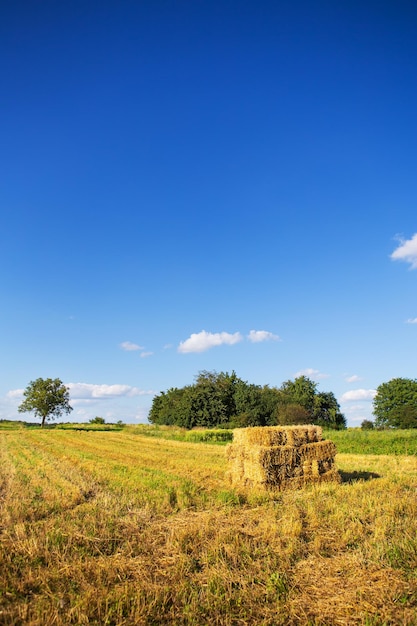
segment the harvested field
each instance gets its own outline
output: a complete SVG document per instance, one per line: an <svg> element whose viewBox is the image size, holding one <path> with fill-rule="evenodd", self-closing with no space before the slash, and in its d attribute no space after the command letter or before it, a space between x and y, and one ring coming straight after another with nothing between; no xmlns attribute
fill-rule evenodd
<svg viewBox="0 0 417 626"><path fill-rule="evenodd" d="M417 622L417 458L410 456L337 455L337 464L344 482L313 484L296 491L282 491L275 497L237 494L225 481L227 465L224 446L161 440L127 432L0 431L0 623L5 626L66 626L70 624L149 625L178 624L299 626L378 626L389 625L414 626Z"/></svg>

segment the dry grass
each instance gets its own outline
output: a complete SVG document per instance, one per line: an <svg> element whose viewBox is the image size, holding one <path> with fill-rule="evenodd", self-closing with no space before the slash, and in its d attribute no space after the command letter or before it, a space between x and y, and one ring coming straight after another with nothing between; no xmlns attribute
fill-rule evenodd
<svg viewBox="0 0 417 626"><path fill-rule="evenodd" d="M61 431L13 431L0 433L0 619L1 625L60 626L71 624L146 625L169 624L347 626L417 625L417 459L413 457L338 455L337 461L344 483L312 485L296 492L282 492L275 500L255 496L242 500L226 486L224 447L154 439L122 433L84 433Z"/></svg>

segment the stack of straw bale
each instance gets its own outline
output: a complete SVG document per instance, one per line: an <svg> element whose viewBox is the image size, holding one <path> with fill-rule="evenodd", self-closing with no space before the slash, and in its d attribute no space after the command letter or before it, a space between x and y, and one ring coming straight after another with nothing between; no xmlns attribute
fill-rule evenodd
<svg viewBox="0 0 417 626"><path fill-rule="evenodd" d="M340 482L340 477L334 465L336 448L333 442L322 439L322 429L318 425L297 426L257 427L235 429L233 441L227 448L227 456L229 463L228 478L233 486L257 488L269 491L300 487L310 482Z"/></svg>

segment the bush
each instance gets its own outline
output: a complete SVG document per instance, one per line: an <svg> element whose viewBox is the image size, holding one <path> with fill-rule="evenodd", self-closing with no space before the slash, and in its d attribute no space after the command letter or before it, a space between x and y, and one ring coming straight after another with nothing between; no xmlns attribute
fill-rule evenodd
<svg viewBox="0 0 417 626"><path fill-rule="evenodd" d="M193 430L186 433L185 438L186 441L195 442L211 442L209 443L218 442L222 443L225 442L231 442L233 439L233 432L230 430L221 429L223 430Z"/></svg>
<svg viewBox="0 0 417 626"><path fill-rule="evenodd" d="M105 419L102 417L96 416L96 417L89 420L89 423L92 424L105 424Z"/></svg>

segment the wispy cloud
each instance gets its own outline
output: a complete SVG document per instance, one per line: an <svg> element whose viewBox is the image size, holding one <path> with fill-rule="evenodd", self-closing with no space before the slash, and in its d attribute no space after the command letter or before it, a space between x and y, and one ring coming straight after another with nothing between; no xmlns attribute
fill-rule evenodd
<svg viewBox="0 0 417 626"><path fill-rule="evenodd" d="M111 385L103 384L77 383L68 383L64 385L69 389L71 400L92 399L103 399L121 397L130 397L148 395L152 395L156 392L149 390L150 391L141 390L140 388L121 384L115 384ZM18 399L23 398L24 389L15 389L7 392L6 396L11 399Z"/></svg>
<svg viewBox="0 0 417 626"><path fill-rule="evenodd" d="M125 341L120 344L120 348L125 351L135 351L142 350L145 348L144 347L137 344L129 341Z"/></svg>
<svg viewBox="0 0 417 626"><path fill-rule="evenodd" d="M251 330L247 336L248 339L253 343L258 343L268 341L280 341L280 336L276 335L271 332L263 330Z"/></svg>
<svg viewBox="0 0 417 626"><path fill-rule="evenodd" d="M241 334L238 332L231 334L226 332L212 333L203 330L198 333L192 333L189 338L179 344L177 350L181 353L198 353L203 352L213 347L224 345L233 345L240 342L243 338Z"/></svg>
<svg viewBox="0 0 417 626"><path fill-rule="evenodd" d="M145 351L140 354L141 359L142 358L146 358L149 357L153 355L153 352L149 351Z"/></svg>
<svg viewBox="0 0 417 626"><path fill-rule="evenodd" d="M8 392L2 397L0 397L0 412L1 418L6 419L15 419L18 417L17 408L23 399L23 395L24 389L15 389Z"/></svg>
<svg viewBox="0 0 417 626"><path fill-rule="evenodd" d="M77 383L68 383L67 386L69 389L71 399L106 399L120 397L128 397L148 395L153 395L154 391L146 391L139 388L121 384L115 384L111 385L103 384Z"/></svg>
<svg viewBox="0 0 417 626"><path fill-rule="evenodd" d="M363 379L357 375L350 375L345 378L345 381L349 383L357 382Z"/></svg>
<svg viewBox="0 0 417 626"><path fill-rule="evenodd" d="M7 392L6 396L13 399L22 397L23 398L24 389L15 389Z"/></svg>
<svg viewBox="0 0 417 626"><path fill-rule="evenodd" d="M311 368L307 368L297 372L294 376L296 377L305 376L314 380L329 378L330 374L321 373L319 370Z"/></svg>
<svg viewBox="0 0 417 626"><path fill-rule="evenodd" d="M373 400L376 394L376 390L370 389L355 389L357 390L346 391L342 396L340 400L344 402L369 400Z"/></svg>
<svg viewBox="0 0 417 626"><path fill-rule="evenodd" d="M417 232L411 239L407 240L400 239L400 244L394 251L391 255L391 259L398 260L410 263L412 269L417 269Z"/></svg>
<svg viewBox="0 0 417 626"><path fill-rule="evenodd" d="M417 318L411 318L407 320L406 323L411 324L417 324Z"/></svg>
<svg viewBox="0 0 417 626"><path fill-rule="evenodd" d="M372 412L371 414L369 403L357 404L349 403L342 406L342 411L347 419L349 425L355 426L360 424L364 419L371 420L373 419Z"/></svg>

